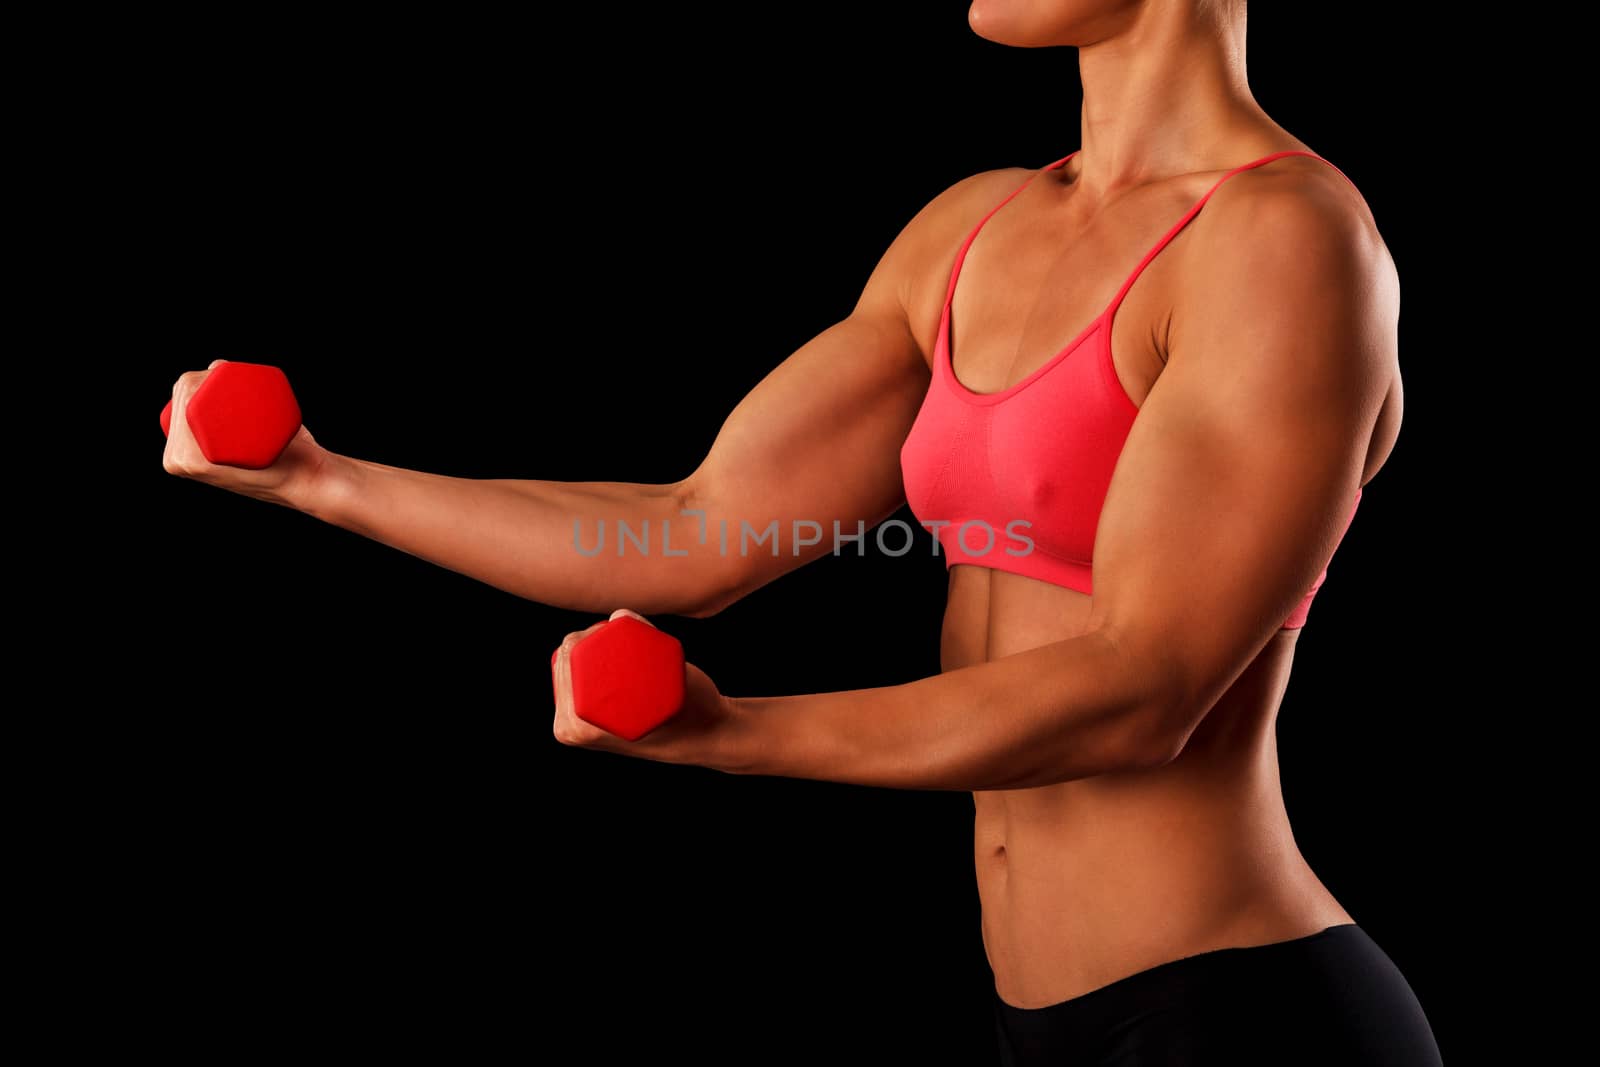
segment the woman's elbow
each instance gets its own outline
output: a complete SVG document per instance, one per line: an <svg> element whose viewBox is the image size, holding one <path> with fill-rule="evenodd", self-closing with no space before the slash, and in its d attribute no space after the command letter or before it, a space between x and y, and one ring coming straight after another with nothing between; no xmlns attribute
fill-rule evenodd
<svg viewBox="0 0 1600 1067"><path fill-rule="evenodd" d="M1114 770L1125 773L1157 770L1174 762L1182 753L1192 731L1176 729L1162 721L1129 731L1129 736L1114 754Z"/></svg>
<svg viewBox="0 0 1600 1067"><path fill-rule="evenodd" d="M1160 716L1131 706L1102 721L1096 729L1077 734L1052 753L1031 753L991 787L1003 789L1021 789L1107 775L1131 774L1159 769L1173 762L1182 754L1189 732L1174 730L1164 725Z"/></svg>
<svg viewBox="0 0 1600 1067"><path fill-rule="evenodd" d="M741 566L737 560L723 557L716 560L717 564L698 576L682 600L683 606L676 613L690 618L703 619L712 617L741 600L760 584L749 565Z"/></svg>
<svg viewBox="0 0 1600 1067"><path fill-rule="evenodd" d="M741 595L729 593L720 595L704 595L692 599L687 607L677 613L689 618L700 619L711 618L741 599Z"/></svg>
<svg viewBox="0 0 1600 1067"><path fill-rule="evenodd" d="M1131 772L1157 770L1177 760L1204 714L1203 701L1197 694L1196 688L1183 683L1182 673L1169 663L1144 672L1122 714L1108 746L1108 758L1114 771Z"/></svg>

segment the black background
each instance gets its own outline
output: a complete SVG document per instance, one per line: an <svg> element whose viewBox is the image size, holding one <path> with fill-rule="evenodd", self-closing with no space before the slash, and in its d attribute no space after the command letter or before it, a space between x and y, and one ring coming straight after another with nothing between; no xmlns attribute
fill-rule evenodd
<svg viewBox="0 0 1600 1067"><path fill-rule="evenodd" d="M158 710L117 721L103 749L123 770L94 838L110 890L98 904L118 974L158 994L136 1025L177 1044L224 1039L291 1047L546 1055L570 1041L607 1059L683 1052L710 1063L821 1055L845 1061L990 1063L989 989L970 863L971 798L724 776L560 749L549 737L548 651L591 618L530 604L291 513L165 477L155 417L176 374L223 356L284 365L321 443L359 457L455 475L653 481L687 474L732 405L780 359L847 311L883 247L922 204L957 179L994 166L1040 166L1078 146L1074 54L1000 49L967 31L961 2L811 6L565 11L515 22L251 20L106 28L133 41L85 115L84 138L95 163L91 273L116 340L116 396L133 499L102 570L129 580L128 646L159 645L97 665ZM1449 209L1429 165L1470 103L1428 93L1438 41L1350 23L1346 5L1260 5L1251 15L1251 79L1267 111L1349 174L1370 201L1402 276L1406 422L1396 453L1369 490L1313 610L1280 721L1284 785L1300 845L1327 885L1408 974L1448 1055L1461 1029L1449 981L1455 784L1436 747L1457 697L1459 655L1418 636L1449 596L1456 557L1445 529L1454 403L1446 256L1430 238ZM902 681L934 672L944 568L921 556L825 560L709 620L660 619L727 693L777 695Z"/></svg>

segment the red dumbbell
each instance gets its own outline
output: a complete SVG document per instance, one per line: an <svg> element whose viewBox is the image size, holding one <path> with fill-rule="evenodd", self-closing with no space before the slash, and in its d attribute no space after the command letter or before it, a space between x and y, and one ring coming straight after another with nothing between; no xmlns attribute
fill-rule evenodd
<svg viewBox="0 0 1600 1067"><path fill-rule="evenodd" d="M205 457L213 464L255 469L271 467L301 426L301 411L285 374L278 367L242 362L225 362L214 367L191 397L186 408L187 423ZM164 434L170 434L172 406L170 400L159 417Z"/></svg>
<svg viewBox="0 0 1600 1067"><path fill-rule="evenodd" d="M684 655L679 640L637 619L624 615L608 621L573 646L569 659L574 709L579 718L622 739L635 742L670 719L682 708L685 691ZM551 657L553 669L559 650Z"/></svg>

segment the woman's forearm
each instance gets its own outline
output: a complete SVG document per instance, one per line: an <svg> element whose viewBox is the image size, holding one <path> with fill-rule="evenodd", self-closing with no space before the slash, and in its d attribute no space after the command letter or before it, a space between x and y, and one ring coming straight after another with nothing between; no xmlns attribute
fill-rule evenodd
<svg viewBox="0 0 1600 1067"><path fill-rule="evenodd" d="M717 544L700 545L695 518L679 514L689 497L683 484L662 485L466 479L429 474L329 454L312 485L293 505L317 518L528 599L572 610L602 612L625 606L646 612L701 614L714 609L731 589L731 560L719 554Z"/></svg>
<svg viewBox="0 0 1600 1067"><path fill-rule="evenodd" d="M1183 742L1185 715L1157 670L1141 664L1103 633L1093 633L1023 653L899 686L802 696L730 699L737 742L725 748L727 770L897 788L980 790L1024 788L1159 764L1171 759Z"/></svg>

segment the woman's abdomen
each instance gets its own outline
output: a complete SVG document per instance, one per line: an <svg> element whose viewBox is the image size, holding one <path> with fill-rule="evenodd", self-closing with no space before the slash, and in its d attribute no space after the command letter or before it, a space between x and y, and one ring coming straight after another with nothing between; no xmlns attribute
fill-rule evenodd
<svg viewBox="0 0 1600 1067"><path fill-rule="evenodd" d="M974 857L983 911L984 938L1001 997L1021 1008L1056 1003L1162 962L1214 948L1279 941L1349 919L1305 864L1293 842L1279 789L1273 725L1292 657L1294 633L1278 635L1201 723L1177 760L1156 770L1108 775L1033 789L975 794ZM1078 635L1088 623L1088 596L1011 575L960 566L952 569L943 645L945 670L1008 655Z"/></svg>

